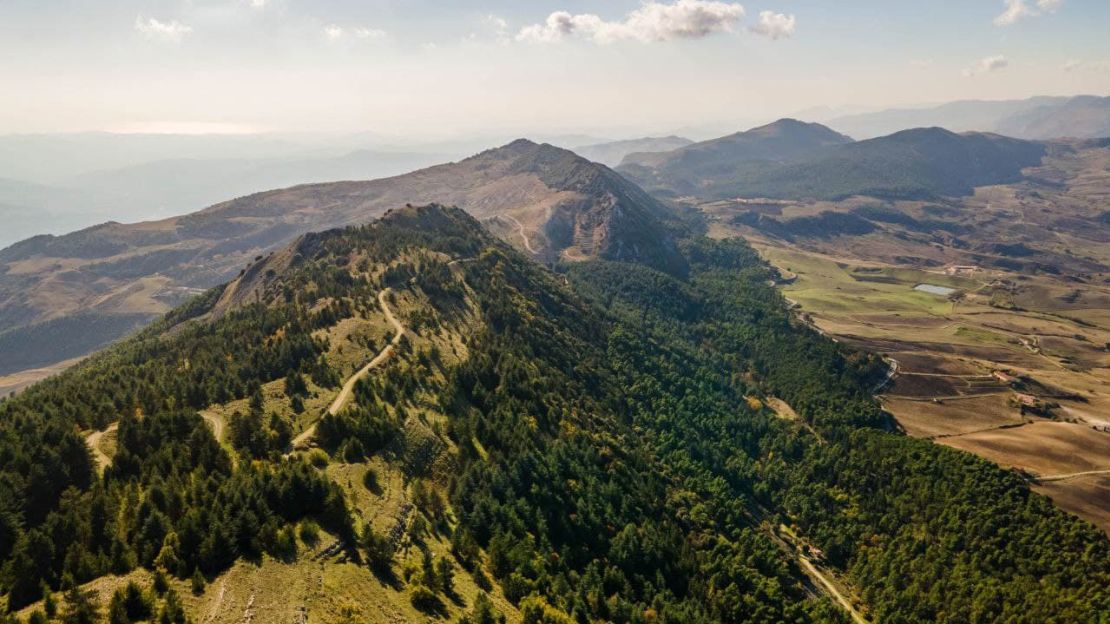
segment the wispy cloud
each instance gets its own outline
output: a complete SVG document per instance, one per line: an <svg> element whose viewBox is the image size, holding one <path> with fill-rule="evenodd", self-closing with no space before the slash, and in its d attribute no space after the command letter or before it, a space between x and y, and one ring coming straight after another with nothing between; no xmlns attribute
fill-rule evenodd
<svg viewBox="0 0 1110 624"><path fill-rule="evenodd" d="M149 39L171 43L179 43L184 37L192 32L192 28L175 20L164 22L154 18L145 18L140 15L135 18L134 29Z"/></svg>
<svg viewBox="0 0 1110 624"><path fill-rule="evenodd" d="M992 55L979 60L971 67L964 69L962 73L964 77L970 77L1003 69L1009 65L1009 61L1002 55Z"/></svg>
<svg viewBox="0 0 1110 624"><path fill-rule="evenodd" d="M794 34L796 22L794 15L787 15L770 11L761 11L759 17L759 22L750 28L751 32L776 40L790 37Z"/></svg>
<svg viewBox="0 0 1110 624"><path fill-rule="evenodd" d="M1105 60L1087 61L1079 59L1069 59L1062 65L1062 69L1067 72L1083 71L1098 72L1110 72L1110 60Z"/></svg>
<svg viewBox="0 0 1110 624"><path fill-rule="evenodd" d="M485 26L493 31L494 37L497 42L503 44L510 42L511 38L509 31L509 24L505 19L493 14L489 14L484 19Z"/></svg>
<svg viewBox="0 0 1110 624"><path fill-rule="evenodd" d="M386 39L389 35L383 30L370 28L362 26L346 27L335 24L324 25L323 32L325 38L330 41L338 41L350 38L365 41L381 41Z"/></svg>
<svg viewBox="0 0 1110 624"><path fill-rule="evenodd" d="M1027 0L1003 0L1006 9L993 20L996 26L1008 26L1028 17L1035 17L1046 12L1051 13L1057 11L1062 5L1064 0L1036 0L1032 6Z"/></svg>
<svg viewBox="0 0 1110 624"><path fill-rule="evenodd" d="M353 36L362 40L382 40L387 37L387 33L383 30L364 27L355 27L352 31Z"/></svg>
<svg viewBox="0 0 1110 624"><path fill-rule="evenodd" d="M564 11L552 12L543 23L526 26L515 36L518 41L541 43L553 43L572 37L579 37L603 44L624 40L647 42L663 42L684 39L699 39L716 33L733 31L734 25L746 15L743 6L737 3L703 0L677 0L670 5L650 0L618 21L608 21L595 14L574 14Z"/></svg>

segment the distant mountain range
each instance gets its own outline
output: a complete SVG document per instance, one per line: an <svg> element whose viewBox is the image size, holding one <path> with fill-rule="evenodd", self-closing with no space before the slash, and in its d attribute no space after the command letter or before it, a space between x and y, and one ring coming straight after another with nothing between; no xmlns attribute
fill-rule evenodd
<svg viewBox="0 0 1110 624"><path fill-rule="evenodd" d="M44 184L15 180L0 180L0 214L9 226L0 232L0 247L33 235L68 232L108 220L135 221L158 219L190 212L227 198L297 184L378 178L395 175L449 160L451 155L434 153L358 150L335 156L318 155L276 158L205 157L165 159L68 175Z"/></svg>
<svg viewBox="0 0 1110 624"><path fill-rule="evenodd" d="M975 186L1011 182L1020 179L1022 168L1039 164L1046 150L1044 144L981 133L958 134L939 128L919 128L857 143L823 125L785 119L755 129L664 153L629 155L618 170L651 191L668 195L687 195L705 198L758 197L789 199L838 199L858 194L889 198L922 198L970 193Z"/></svg>
<svg viewBox="0 0 1110 624"><path fill-rule="evenodd" d="M585 145L572 148L574 152L589 160L601 163L611 167L616 167L627 155L638 152L661 152L673 150L692 144L692 140L677 136L668 136L664 137L651 137Z"/></svg>
<svg viewBox="0 0 1110 624"><path fill-rule="evenodd" d="M832 128L858 139L872 138L911 128L938 126L956 132L975 131L994 132L1017 138L1043 140L1068 137L1073 138L1096 138L1110 136L1110 97L1084 96L1069 97L1036 97L1023 100L983 101L958 101L930 107L890 109L876 112L835 117L824 122Z"/></svg>
<svg viewBox="0 0 1110 624"><path fill-rule="evenodd" d="M0 251L0 374L32 368L79 356L125 333L196 292L232 278L253 257L266 254L301 234L368 221L399 205L434 202L459 206L486 222L490 229L540 260L599 257L614 260L638 260L669 272L683 272L683 260L668 240L670 212L655 199L613 171L560 148L520 140L464 160L374 181L305 185L241 197L186 216L134 224L107 223L63 236L35 236Z"/></svg>

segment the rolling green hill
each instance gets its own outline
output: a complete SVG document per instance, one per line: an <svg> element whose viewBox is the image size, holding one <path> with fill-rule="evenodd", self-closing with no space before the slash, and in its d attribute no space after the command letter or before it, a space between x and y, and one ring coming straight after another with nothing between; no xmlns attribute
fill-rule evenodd
<svg viewBox="0 0 1110 624"><path fill-rule="evenodd" d="M688 238L677 248L690 271L676 276L638 263L591 260L548 271L490 234L462 210L429 206L391 211L376 223L303 236L286 249L252 263L239 278L177 309L138 335L0 404L0 587L12 608L46 609L42 591L64 591L60 613L164 611L169 621L241 618L243 604L224 597L251 594L245 608L263 622L303 616L313 622L413 620L433 617L495 622L495 611L515 622L846 622L850 619L817 576L832 577L867 619L885 622L1096 622L1110 612L1110 540L1094 528L1060 512L1012 474L965 454L887 431L887 418L866 391L886 369L880 360L850 351L796 323L768 281L771 271L744 242ZM137 584L102 605L92 590L111 573ZM285 578L267 601L254 599L277 582L241 582L246 567ZM785 419L767 407L771 396L790 403L799 419Z"/></svg>

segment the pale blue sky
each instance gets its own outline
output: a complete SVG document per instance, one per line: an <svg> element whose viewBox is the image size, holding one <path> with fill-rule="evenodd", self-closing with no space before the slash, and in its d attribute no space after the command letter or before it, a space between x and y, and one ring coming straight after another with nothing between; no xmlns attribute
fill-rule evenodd
<svg viewBox="0 0 1110 624"><path fill-rule="evenodd" d="M997 99L1084 93L1110 95L1110 6L1106 0L880 0L870 1L769 0L739 3L701 0L551 0L466 0L452 3L413 0L0 0L0 133L105 130L367 131L434 138L505 132L578 132L622 136L709 124L746 124L816 106L879 107L968 99Z"/></svg>

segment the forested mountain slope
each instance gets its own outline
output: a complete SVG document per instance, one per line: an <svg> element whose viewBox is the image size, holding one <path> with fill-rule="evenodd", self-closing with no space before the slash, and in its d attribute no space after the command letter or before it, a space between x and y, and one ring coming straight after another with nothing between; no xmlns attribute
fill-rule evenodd
<svg viewBox="0 0 1110 624"><path fill-rule="evenodd" d="M675 276L638 264L596 260L568 265L563 276L542 268L491 235L462 210L430 206L393 211L374 224L306 235L289 248L249 267L237 281L194 300L136 336L0 404L0 549L2 589L15 609L39 600L42 584L67 591L61 611L67 615L95 606L87 591L109 572L137 581L141 601L122 590L115 611L134 603L200 621L229 611L245 565L292 579L287 590L256 606L250 591L260 622L305 615L313 622L466 616L480 622L497 610L514 622L846 622L847 618L805 571L816 560L846 578L867 618L884 622L1097 622L1110 613L1110 544L1101 532L1055 509L1014 475L961 453L885 431L886 419L866 390L885 369L880 361L848 351L795 323L768 281L771 272L743 242L688 239L679 248L690 274ZM356 385L353 400L334 414L323 414L345 381L394 337L391 313L405 329L395 351ZM97 446L109 461L98 471L83 436L106 427L116 444ZM800 420L782 419L765 406L773 396L792 405ZM321 526L336 549L313 549L311 522ZM140 567L162 574L169 589L149 588ZM329 592L298 594L304 574Z"/></svg>
<svg viewBox="0 0 1110 624"><path fill-rule="evenodd" d="M620 170L647 188L666 188L682 194L698 194L700 189L713 181L732 177L755 163L780 163L801 157L819 148L851 143L852 139L819 124L802 122L792 119L782 119L770 124L719 138L700 142L667 151L644 152L628 154L620 164Z"/></svg>
<svg viewBox="0 0 1110 624"><path fill-rule="evenodd" d="M835 199L861 195L892 199L923 199L971 194L974 187L1020 181L1023 168L1038 166L1047 152L1045 144L983 133L958 134L936 127L901 131L888 136L856 142L824 141L771 158L752 158L747 152L709 151L695 159L692 147L637 162L631 155L618 170L650 191L671 195L686 195L710 199L736 198ZM793 123L806 127L808 133L819 132L839 136L821 125Z"/></svg>
<svg viewBox="0 0 1110 624"><path fill-rule="evenodd" d="M109 223L63 236L36 236L0 251L0 375L82 356L148 322L196 293L232 278L253 257L281 248L303 233L370 221L390 209L410 202L455 204L467 210L514 245L543 260L594 258L642 261L668 271L684 270L664 223L671 215L654 199L610 169L555 147L520 140L461 161L386 179L306 185L241 197L183 217L135 224Z"/></svg>

